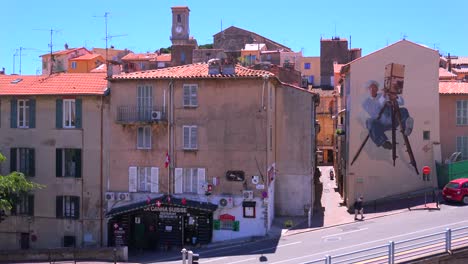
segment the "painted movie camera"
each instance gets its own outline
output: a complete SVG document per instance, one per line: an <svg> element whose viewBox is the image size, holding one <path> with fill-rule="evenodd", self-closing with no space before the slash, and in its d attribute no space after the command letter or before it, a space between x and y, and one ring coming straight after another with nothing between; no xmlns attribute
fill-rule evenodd
<svg viewBox="0 0 468 264"><path fill-rule="evenodd" d="M385 93L390 94L403 94L404 78L405 70L405 66L401 64L391 63L387 65L386 64L385 70L384 91Z"/></svg>

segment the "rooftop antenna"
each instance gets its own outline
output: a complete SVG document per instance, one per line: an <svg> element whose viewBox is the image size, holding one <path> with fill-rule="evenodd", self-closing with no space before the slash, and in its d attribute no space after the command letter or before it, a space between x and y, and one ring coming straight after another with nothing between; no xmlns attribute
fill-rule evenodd
<svg viewBox="0 0 468 264"><path fill-rule="evenodd" d="M56 33L60 31L51 28L50 30L48 29L33 29L35 30L46 31L50 31L50 44L48 45L50 48L50 70L49 75L51 75L53 70L53 61L54 63L53 54L53 35L54 31Z"/></svg>
<svg viewBox="0 0 468 264"><path fill-rule="evenodd" d="M106 65L107 69L108 67L108 57L109 59L108 50L108 41L112 39L114 37L127 36L127 34L119 35L108 36L108 18L110 14L110 12L105 12L103 16L93 16L96 17L103 17L105 21L105 36L104 40L105 40L105 53L106 59L105 57Z"/></svg>
<svg viewBox="0 0 468 264"><path fill-rule="evenodd" d="M13 55L13 70L12 74L15 74L15 66L16 56L18 56L18 49L16 49L14 54Z"/></svg>
<svg viewBox="0 0 468 264"><path fill-rule="evenodd" d="M18 56L17 52L18 52L19 49L19 75L22 75L22 56L24 55L28 55L26 54L22 54L22 51L25 50L38 51L42 52L44 51L33 48L28 48L20 47L20 48L16 50L16 54L14 55Z"/></svg>

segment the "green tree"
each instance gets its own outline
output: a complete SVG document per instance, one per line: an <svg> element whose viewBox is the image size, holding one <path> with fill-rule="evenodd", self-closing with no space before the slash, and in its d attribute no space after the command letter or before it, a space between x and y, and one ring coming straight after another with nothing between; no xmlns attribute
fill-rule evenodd
<svg viewBox="0 0 468 264"><path fill-rule="evenodd" d="M12 172L7 175L0 175L0 211L5 210L10 210L14 201L20 194L29 192L35 189L39 189L45 186L32 182L25 178L24 174L19 172ZM0 164L6 160L5 156L0 153Z"/></svg>
<svg viewBox="0 0 468 264"><path fill-rule="evenodd" d="M201 49L213 49L213 44L211 43L209 44L199 45L198 48Z"/></svg>

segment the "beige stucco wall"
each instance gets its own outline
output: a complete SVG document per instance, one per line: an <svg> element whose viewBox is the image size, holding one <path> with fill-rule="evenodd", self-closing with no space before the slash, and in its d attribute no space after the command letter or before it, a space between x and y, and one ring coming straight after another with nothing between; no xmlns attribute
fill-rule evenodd
<svg viewBox="0 0 468 264"><path fill-rule="evenodd" d="M456 114L456 104L457 100L468 100L468 95L446 95L440 94L440 122L441 144L442 160L449 158L452 153L456 152L456 140L457 136L468 136L468 126L457 125Z"/></svg>
<svg viewBox="0 0 468 264"><path fill-rule="evenodd" d="M91 234L93 242L88 244L99 244L100 238L100 223L99 219L100 195L100 97L89 96L77 97L82 99L83 119L82 129L57 129L55 124L56 108L56 99L61 97L45 96L36 96L36 129L10 129L10 97L2 97L1 100L0 151L6 156L7 160L1 167L1 174L9 173L10 148L25 147L35 149L35 160L36 176L29 179L35 182L45 185L44 189L34 191L35 199L34 215L28 222L28 217L10 216L0 226L0 249L18 249L20 245L20 232L29 232L37 236L37 242L30 242L31 248L62 247L64 235L75 235L77 245L82 245L84 234ZM77 148L82 149L82 178L56 178L56 148ZM57 195L71 195L80 197L80 220L68 220L56 219L56 199Z"/></svg>
<svg viewBox="0 0 468 264"><path fill-rule="evenodd" d="M433 153L433 143L440 142L438 76L438 65L439 57L436 51L406 41L402 41L355 61L351 64L349 78L346 83L351 85L346 87L350 92L347 98L347 109L349 125L346 129L349 150L347 161L346 186L347 191L346 196L349 206L358 194L363 194L367 201L380 198L412 191L436 185L436 176L431 183L423 182L421 178L421 168L426 165L432 167L432 171L435 171L434 157L438 155ZM420 175L416 174L415 170L410 164L409 156L406 151L401 133L397 132L396 139L398 143L396 165L392 165L392 151L377 147L370 138L355 163L351 166L351 162L368 133L365 124L366 114L361 105L370 92L363 86L370 79L379 81L381 89L383 85L385 66L390 63L405 64L405 73L403 97L405 101L405 105L414 121L414 128L409 138ZM423 140L423 131L430 131L430 140ZM387 136L391 139L391 131L386 131Z"/></svg>
<svg viewBox="0 0 468 264"><path fill-rule="evenodd" d="M239 79L234 81L230 80L174 80L175 112L174 126L175 144L175 154L170 156L176 168L206 168L206 180L211 183L213 177L217 177L221 180L220 185L214 187L213 194L226 194L241 195L243 188L242 182L227 182L224 177L227 170L244 170L247 178L253 175L259 175L255 159L257 159L264 175L266 170L266 155L267 129L266 112L261 108L263 83L262 79L250 80ZM128 191L128 166L152 166L159 167L160 193L169 193L168 169L164 169L165 154L168 150L168 127L167 122L160 122L152 125L152 150L136 150L136 125L121 125L113 121L110 125L110 172L109 191ZM164 80L138 82L120 81L112 83L111 116L114 121L117 114L117 107L125 105L136 105L136 99L137 83L143 83L153 86L153 106L162 107L165 89L166 95L166 108L169 101L169 80ZM182 132L182 125L198 125L198 151L183 151ZM198 84L198 108L183 108L183 84ZM255 189L250 180L246 182L248 188ZM257 190L255 196L259 196L261 192ZM267 101L265 90L265 106Z"/></svg>
<svg viewBox="0 0 468 264"><path fill-rule="evenodd" d="M277 108L276 131L277 150L276 154L277 166L277 176L275 182L275 211L276 215L291 215L295 216L299 215L303 216L305 213L304 209L308 209L314 202L313 181L315 146L314 112L312 94L299 89L295 89L284 87L277 90L276 104Z"/></svg>
<svg viewBox="0 0 468 264"><path fill-rule="evenodd" d="M313 75L314 77L314 85L319 87L321 78L320 71L320 57L301 57L299 71L300 71L302 75L306 75L308 76ZM308 63L307 62L311 64L311 65L310 69L304 69L304 63Z"/></svg>

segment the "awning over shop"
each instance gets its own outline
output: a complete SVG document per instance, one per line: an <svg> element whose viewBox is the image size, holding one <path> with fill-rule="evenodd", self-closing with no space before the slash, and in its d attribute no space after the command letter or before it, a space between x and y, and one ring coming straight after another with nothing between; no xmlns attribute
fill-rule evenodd
<svg viewBox="0 0 468 264"><path fill-rule="evenodd" d="M130 212L135 211L149 207L156 206L162 206L183 207L198 210L214 212L218 207L218 205L207 202L201 202L187 199L183 198L177 198L170 195L164 195L159 197L158 197L126 205L111 209L110 211L106 213L106 217L110 217L123 214Z"/></svg>

